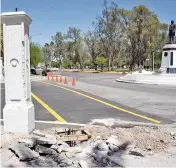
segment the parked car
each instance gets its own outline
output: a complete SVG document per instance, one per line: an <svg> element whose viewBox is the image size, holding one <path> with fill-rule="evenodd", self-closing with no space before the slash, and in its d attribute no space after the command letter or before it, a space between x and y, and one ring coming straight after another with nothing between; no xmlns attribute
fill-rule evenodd
<svg viewBox="0 0 176 168"><path fill-rule="evenodd" d="M42 76L47 76L48 71L49 72L53 72L49 69L45 70L42 71Z"/></svg>
<svg viewBox="0 0 176 168"><path fill-rule="evenodd" d="M45 70L42 71L42 76L47 76L48 71L49 72L52 72L59 73L59 69L57 68L50 68L52 69L47 69L47 71Z"/></svg>
<svg viewBox="0 0 176 168"><path fill-rule="evenodd" d="M37 75L35 74L37 74L35 69L33 67L31 70L31 74Z"/></svg>

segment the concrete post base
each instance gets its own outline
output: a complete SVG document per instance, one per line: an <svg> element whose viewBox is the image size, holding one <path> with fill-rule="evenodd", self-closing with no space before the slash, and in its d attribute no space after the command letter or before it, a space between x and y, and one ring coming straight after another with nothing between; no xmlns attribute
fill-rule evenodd
<svg viewBox="0 0 176 168"><path fill-rule="evenodd" d="M4 132L11 132L15 133L20 132L24 132L29 133L33 131L35 127L35 122L34 109L34 105L31 103L28 104L23 106L10 104L5 105L5 106L3 110L4 126Z"/></svg>

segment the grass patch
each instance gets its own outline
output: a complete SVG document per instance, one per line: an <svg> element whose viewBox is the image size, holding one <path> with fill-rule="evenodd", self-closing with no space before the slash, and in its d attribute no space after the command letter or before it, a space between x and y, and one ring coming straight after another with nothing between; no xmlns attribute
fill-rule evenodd
<svg viewBox="0 0 176 168"><path fill-rule="evenodd" d="M80 72L82 71L76 70L71 71L74 72Z"/></svg>
<svg viewBox="0 0 176 168"><path fill-rule="evenodd" d="M91 73L100 73L100 71L94 71Z"/></svg>

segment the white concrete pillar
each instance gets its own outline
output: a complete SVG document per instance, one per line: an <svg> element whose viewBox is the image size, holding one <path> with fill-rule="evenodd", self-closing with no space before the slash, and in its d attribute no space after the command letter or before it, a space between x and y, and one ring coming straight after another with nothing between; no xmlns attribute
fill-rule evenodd
<svg viewBox="0 0 176 168"><path fill-rule="evenodd" d="M2 57L0 57L0 81L1 83L4 79L3 74L3 64Z"/></svg>
<svg viewBox="0 0 176 168"><path fill-rule="evenodd" d="M5 92L6 102L5 106L3 110L4 122L4 132L31 132L35 128L34 115L34 106L31 100L31 94L30 71L30 59L29 25L32 21L30 17L24 12L12 12L10 13L2 13L2 18L4 37L4 58L5 80Z"/></svg>

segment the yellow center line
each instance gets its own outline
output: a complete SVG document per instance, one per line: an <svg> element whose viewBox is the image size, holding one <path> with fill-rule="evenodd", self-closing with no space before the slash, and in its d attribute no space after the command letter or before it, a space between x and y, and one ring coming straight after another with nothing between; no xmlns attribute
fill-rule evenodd
<svg viewBox="0 0 176 168"><path fill-rule="evenodd" d="M57 113L48 105L37 96L33 93L31 92L32 97L36 100L49 112L59 121L62 122L68 122L63 118Z"/></svg>
<svg viewBox="0 0 176 168"><path fill-rule="evenodd" d="M93 97L82 93L71 89L65 88L65 87L50 83L45 82L41 82L52 86L53 86L64 89L65 90L75 93L82 96L98 102L108 106L115 109L119 110L123 112L125 112L138 117L152 122L155 123L159 124L162 122L160 121L155 119L142 115L136 113L125 109L114 105L106 102L104 101Z"/></svg>

